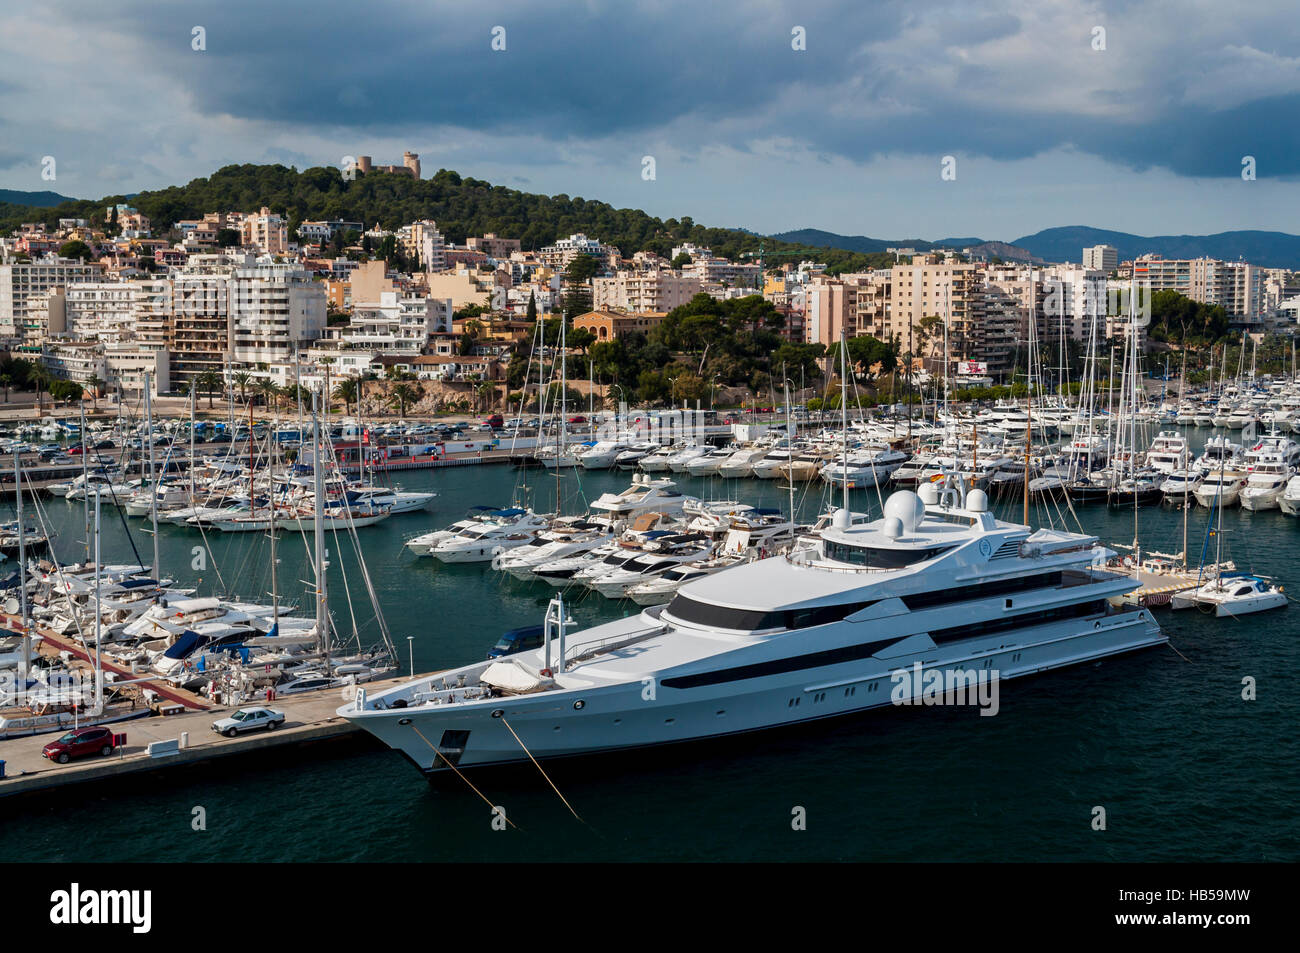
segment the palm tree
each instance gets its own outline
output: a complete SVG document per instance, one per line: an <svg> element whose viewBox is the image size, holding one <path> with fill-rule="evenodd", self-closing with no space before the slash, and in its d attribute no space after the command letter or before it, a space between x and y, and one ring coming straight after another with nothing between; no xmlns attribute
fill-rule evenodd
<svg viewBox="0 0 1300 953"><path fill-rule="evenodd" d="M232 376L232 380L235 385L239 387L241 404L246 398L246 390L248 386L253 379L251 374L245 371L239 371Z"/></svg>
<svg viewBox="0 0 1300 953"><path fill-rule="evenodd" d="M393 386L389 400L397 402L400 417L404 418L407 405L416 402L421 397L421 392L410 383L400 382Z"/></svg>
<svg viewBox="0 0 1300 953"><path fill-rule="evenodd" d="M260 378L254 382L253 386L256 393L262 397L265 406L271 407L273 401L277 395L278 389L274 383L268 378Z"/></svg>
<svg viewBox="0 0 1300 953"><path fill-rule="evenodd" d="M100 387L106 382L96 374L92 374L86 381L86 387L92 392L92 409L97 411L97 401Z"/></svg>
<svg viewBox="0 0 1300 953"><path fill-rule="evenodd" d="M29 380L36 392L37 398L37 416L41 417L43 410L41 396L43 391L47 389L52 379L49 371L42 365L36 365L29 375Z"/></svg>
<svg viewBox="0 0 1300 953"><path fill-rule="evenodd" d="M359 386L357 378L344 378L334 389L332 397L341 400L344 404L344 412L347 413L349 403L359 404ZM357 406L357 413L361 412Z"/></svg>
<svg viewBox="0 0 1300 953"><path fill-rule="evenodd" d="M210 410L213 406L213 393L220 393L224 385L224 377L215 371L210 370L197 375L194 382L199 389L207 392Z"/></svg>

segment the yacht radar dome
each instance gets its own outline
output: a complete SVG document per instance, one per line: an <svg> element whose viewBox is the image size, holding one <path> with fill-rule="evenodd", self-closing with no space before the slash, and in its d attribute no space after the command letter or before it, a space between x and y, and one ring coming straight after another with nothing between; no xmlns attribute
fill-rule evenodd
<svg viewBox="0 0 1300 953"><path fill-rule="evenodd" d="M903 533L903 522L897 517L887 517L884 521L883 531L886 538L893 539L897 539L901 537Z"/></svg>
<svg viewBox="0 0 1300 953"><path fill-rule="evenodd" d="M847 509L839 508L834 513L832 519L832 526L837 529L848 529L851 524L851 514Z"/></svg>
<svg viewBox="0 0 1300 953"><path fill-rule="evenodd" d="M937 485L931 482L921 484L918 490L918 496L925 505L929 506L938 504L939 500L939 493Z"/></svg>
<svg viewBox="0 0 1300 953"><path fill-rule="evenodd" d="M884 508L884 519L895 517L900 520L904 532L909 533L915 531L922 521L925 513L925 505L920 497L915 493L909 490L897 490L886 500Z"/></svg>
<svg viewBox="0 0 1300 953"><path fill-rule="evenodd" d="M979 513L983 513L988 511L988 499L987 495L983 490L973 489L967 494L966 503L966 507L970 512Z"/></svg>

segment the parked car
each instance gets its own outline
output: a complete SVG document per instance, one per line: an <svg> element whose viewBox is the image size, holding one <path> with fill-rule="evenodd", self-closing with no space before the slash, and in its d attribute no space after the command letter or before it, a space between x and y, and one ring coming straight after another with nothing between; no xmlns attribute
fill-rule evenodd
<svg viewBox="0 0 1300 953"><path fill-rule="evenodd" d="M582 415L576 415L569 418L567 422L570 424L581 424L587 422L587 418Z"/></svg>
<svg viewBox="0 0 1300 953"><path fill-rule="evenodd" d="M110 729L102 726L92 726L72 730L55 741L46 744L41 751L43 756L60 764L66 764L72 759L97 754L104 756L111 755L116 746L114 736Z"/></svg>
<svg viewBox="0 0 1300 953"><path fill-rule="evenodd" d="M499 414L493 414L485 419L482 423L491 429L500 429L503 425L503 417Z"/></svg>
<svg viewBox="0 0 1300 953"><path fill-rule="evenodd" d="M227 737L234 737L243 732L263 729L271 731L285 723L285 712L263 707L238 709L228 717L212 722L212 730Z"/></svg>

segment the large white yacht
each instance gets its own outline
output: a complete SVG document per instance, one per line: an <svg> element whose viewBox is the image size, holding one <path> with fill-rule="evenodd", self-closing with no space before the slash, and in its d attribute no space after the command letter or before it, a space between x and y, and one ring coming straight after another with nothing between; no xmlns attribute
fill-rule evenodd
<svg viewBox="0 0 1300 953"><path fill-rule="evenodd" d="M741 565L683 585L670 603L574 634L559 598L548 609L541 648L424 677L372 694L362 688L337 714L402 752L426 774L542 758L586 754L740 733L923 699L922 686L1008 679L1160 644L1167 640L1147 609L1115 607L1110 601L1135 588L1136 580L1100 568L1109 554L1093 536L1031 528L995 519L982 490L966 494L951 476L942 491L934 485L892 494L879 521L857 522L842 509L809 547Z"/></svg>

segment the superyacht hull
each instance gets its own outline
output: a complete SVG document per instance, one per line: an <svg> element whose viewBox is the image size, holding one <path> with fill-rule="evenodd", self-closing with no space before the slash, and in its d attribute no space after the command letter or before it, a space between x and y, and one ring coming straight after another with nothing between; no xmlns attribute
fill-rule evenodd
<svg viewBox="0 0 1300 953"><path fill-rule="evenodd" d="M1110 657L1162 643L1167 640L1147 610L1127 610L1025 628L884 659L875 657L741 678L699 675L674 678L671 671L614 684L587 685L543 693L379 710L365 707L365 696L339 709L338 714L402 753L427 775L445 774L448 760L460 769L511 764L529 759L520 742L538 759L594 754L728 736L892 706L893 673L921 664L924 672L963 673L995 671L1001 681ZM709 667L724 670L740 662L715 657ZM790 668L788 659L759 668ZM457 671L445 673L445 684L454 684ZM656 689L647 700L647 683Z"/></svg>

